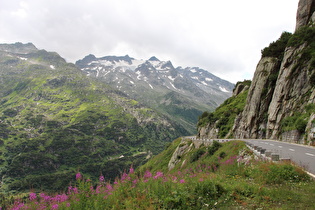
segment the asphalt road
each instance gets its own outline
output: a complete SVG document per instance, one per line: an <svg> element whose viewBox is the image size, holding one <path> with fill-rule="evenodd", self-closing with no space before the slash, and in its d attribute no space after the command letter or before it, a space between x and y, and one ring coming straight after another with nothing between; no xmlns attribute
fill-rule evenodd
<svg viewBox="0 0 315 210"><path fill-rule="evenodd" d="M267 150L265 151L271 151L272 153L276 153L280 155L280 158L289 159L296 164L300 166L305 170L313 174L315 174L315 148L307 146L277 141L269 140L242 140L244 141L252 143L253 145L257 145Z"/></svg>
<svg viewBox="0 0 315 210"><path fill-rule="evenodd" d="M254 145L259 146L266 150L267 151L271 151L272 153L279 154L280 159L289 159L297 165L301 167L306 171L310 173L315 177L315 147L313 147L302 145L283 142L271 140L259 140L255 139L251 140L246 139L239 139L243 141L252 143ZM185 137L188 138L198 141L211 141L213 140L207 139L197 139L196 136L188 136L190 137ZM238 140L236 139L212 139L221 142L229 141L234 140Z"/></svg>

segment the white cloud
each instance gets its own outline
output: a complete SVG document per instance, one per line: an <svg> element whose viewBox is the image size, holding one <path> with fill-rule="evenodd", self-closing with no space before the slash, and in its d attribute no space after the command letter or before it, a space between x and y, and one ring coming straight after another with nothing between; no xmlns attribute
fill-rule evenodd
<svg viewBox="0 0 315 210"><path fill-rule="evenodd" d="M299 0L227 0L223 1L213 0L161 0L157 1L147 0L78 0L74 1L52 0L30 0L26 1L10 0L1 0L0 15L0 26L2 30L0 34L0 42L8 43L17 41L26 42L33 42L37 47L52 51L56 51L69 61L73 62L91 53L97 56L114 55L128 55L141 59L146 59L154 55L163 60L172 60L175 66L197 66L205 69L223 78L233 82L240 80L251 78L260 57L260 50L279 37L283 31L293 32L295 24L295 16Z"/></svg>

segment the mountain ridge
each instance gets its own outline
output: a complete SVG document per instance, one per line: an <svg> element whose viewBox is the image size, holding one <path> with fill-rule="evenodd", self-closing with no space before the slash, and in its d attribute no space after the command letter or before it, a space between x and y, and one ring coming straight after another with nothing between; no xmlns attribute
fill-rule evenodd
<svg viewBox="0 0 315 210"><path fill-rule="evenodd" d="M195 126L198 119L193 119L182 114L188 112L187 115L193 111L198 117L204 110L213 109L231 95L234 85L227 81L223 80L207 71L196 67L174 67L171 61L160 61L157 57L153 56L147 60L140 60L127 56L106 56L97 58L93 55L89 55L75 63L81 70L91 77L99 78L106 83L120 90L129 96L169 116L178 120L183 126L187 127L191 134L195 133ZM175 92L178 96L176 106L171 105L167 107L163 106L164 97L167 97L170 92ZM177 103L179 98L182 103ZM176 113L181 114L180 118Z"/></svg>

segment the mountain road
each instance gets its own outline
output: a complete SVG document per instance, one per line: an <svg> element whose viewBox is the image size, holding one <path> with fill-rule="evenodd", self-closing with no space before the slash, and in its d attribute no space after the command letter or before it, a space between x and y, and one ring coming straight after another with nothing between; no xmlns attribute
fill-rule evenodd
<svg viewBox="0 0 315 210"><path fill-rule="evenodd" d="M312 174L313 177L315 177L315 147L284 142L272 140L252 139L199 139L194 136L187 137L188 138L194 141L200 141L209 142L215 140L219 142L224 142L234 140L240 140L249 143L253 146L257 146L270 152L274 154L278 154L280 159L288 159L297 165L301 167L306 171Z"/></svg>
<svg viewBox="0 0 315 210"><path fill-rule="evenodd" d="M289 143L271 140L244 140L242 141L248 142L254 145L259 146L273 153L275 153L279 154L280 158L285 159L289 159L296 164L303 168L307 171L313 174L315 174L315 148L313 147L308 146Z"/></svg>

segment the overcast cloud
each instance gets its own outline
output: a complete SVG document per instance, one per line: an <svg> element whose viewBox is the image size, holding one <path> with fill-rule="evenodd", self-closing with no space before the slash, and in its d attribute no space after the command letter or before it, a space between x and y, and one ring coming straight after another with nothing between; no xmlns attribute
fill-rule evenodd
<svg viewBox="0 0 315 210"><path fill-rule="evenodd" d="M295 20L298 0L160 0L40 0L0 0L0 43L31 42L39 48L57 52L69 62L74 62L89 54L93 54L99 57L110 55L127 55L140 59L147 59L154 55L161 60L171 60L174 66L197 66L233 83L247 79L252 79L255 68L260 58L261 49L269 45L269 43L278 39L283 31L293 32L295 28Z"/></svg>

